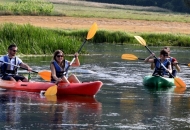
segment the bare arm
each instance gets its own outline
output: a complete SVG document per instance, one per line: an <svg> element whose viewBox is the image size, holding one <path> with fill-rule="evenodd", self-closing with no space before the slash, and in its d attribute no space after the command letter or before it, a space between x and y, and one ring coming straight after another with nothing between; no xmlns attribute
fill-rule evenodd
<svg viewBox="0 0 190 130"><path fill-rule="evenodd" d="M167 69L168 72L172 74L172 69L171 64L170 64Z"/></svg>
<svg viewBox="0 0 190 130"><path fill-rule="evenodd" d="M153 70L155 68L155 64L153 63L151 63L151 69Z"/></svg>
<svg viewBox="0 0 190 130"><path fill-rule="evenodd" d="M145 63L149 62L150 63L154 63L154 59L153 58L154 54L151 54L151 55L147 57L144 61Z"/></svg>
<svg viewBox="0 0 190 130"><path fill-rule="evenodd" d="M178 62L173 62L173 64L179 73L181 71L180 66L176 63Z"/></svg>
<svg viewBox="0 0 190 130"><path fill-rule="evenodd" d="M76 67L80 66L80 62L78 56L80 54L76 53L75 54L75 60L72 64L71 66Z"/></svg>
<svg viewBox="0 0 190 130"><path fill-rule="evenodd" d="M21 67L25 68L29 71L31 71L33 69L31 68L26 64L22 62L20 65Z"/></svg>

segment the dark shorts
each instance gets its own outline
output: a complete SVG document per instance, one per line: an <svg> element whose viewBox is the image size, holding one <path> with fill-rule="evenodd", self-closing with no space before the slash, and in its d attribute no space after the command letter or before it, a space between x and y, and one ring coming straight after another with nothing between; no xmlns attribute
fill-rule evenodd
<svg viewBox="0 0 190 130"><path fill-rule="evenodd" d="M26 78L25 77L20 75L16 75L10 76L11 75L6 75L1 78L4 80L10 80L12 76L17 82L19 80L24 81L22 80Z"/></svg>

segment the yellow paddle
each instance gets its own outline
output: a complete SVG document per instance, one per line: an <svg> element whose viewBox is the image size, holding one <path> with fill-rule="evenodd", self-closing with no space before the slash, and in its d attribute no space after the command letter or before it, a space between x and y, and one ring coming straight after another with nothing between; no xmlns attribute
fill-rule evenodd
<svg viewBox="0 0 190 130"><path fill-rule="evenodd" d="M144 60L146 59L139 58L136 56L132 54L122 54L121 58L125 60Z"/></svg>
<svg viewBox="0 0 190 130"><path fill-rule="evenodd" d="M45 96L52 95L56 95L57 91L57 85L55 85L50 87L46 90L45 95Z"/></svg>
<svg viewBox="0 0 190 130"><path fill-rule="evenodd" d="M183 80L177 77L175 77L169 72L174 79L174 83L176 86L177 87L186 87L186 85ZM134 36L141 45L145 46L145 47L152 55L152 51L146 46L146 42L142 37L138 36ZM153 57L156 58L161 64L163 68L167 70L167 68L160 62L156 56Z"/></svg>
<svg viewBox="0 0 190 130"><path fill-rule="evenodd" d="M136 56L132 54L122 54L121 58L125 60L146 60L142 58L139 58ZM190 63L178 63L176 64L184 65L190 67Z"/></svg>
<svg viewBox="0 0 190 130"><path fill-rule="evenodd" d="M85 40L81 46L78 51L79 54L82 48L86 42L88 40L92 38L92 36L93 38L97 30L97 25L98 24L94 23L93 24L88 32L87 36ZM50 87L46 90L45 95L55 95L57 92L57 85L53 85L55 86ZM65 72L67 72L69 68L75 60L76 57L74 57L72 61L71 61L69 66L67 67ZM51 76L51 73L50 74Z"/></svg>

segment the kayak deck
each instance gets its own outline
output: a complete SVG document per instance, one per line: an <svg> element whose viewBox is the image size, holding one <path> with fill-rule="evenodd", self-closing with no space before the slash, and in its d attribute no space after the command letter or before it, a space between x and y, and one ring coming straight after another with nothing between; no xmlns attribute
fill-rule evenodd
<svg viewBox="0 0 190 130"><path fill-rule="evenodd" d="M154 76L148 75L150 76L145 76L143 80L143 85L150 88L158 88L158 89L160 88L165 89L173 87L171 86L175 86L174 83L174 79L173 78L169 78L158 76Z"/></svg>

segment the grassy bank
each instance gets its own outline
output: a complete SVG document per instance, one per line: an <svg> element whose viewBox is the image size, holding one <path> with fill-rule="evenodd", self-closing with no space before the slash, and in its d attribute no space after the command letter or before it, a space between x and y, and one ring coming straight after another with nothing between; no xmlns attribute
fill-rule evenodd
<svg viewBox="0 0 190 130"><path fill-rule="evenodd" d="M137 40L133 37L136 35L138 35L142 37L146 40L148 46L181 46L190 47L190 39L189 35L177 34L168 34L170 33L165 34L149 33L142 33L130 34L123 32L116 32L102 31L98 31L94 38L93 42L98 43L107 43L124 44L139 44Z"/></svg>
<svg viewBox="0 0 190 130"><path fill-rule="evenodd" d="M78 51L83 41L86 37L88 30L74 31L58 30L41 28L30 25L29 24L25 25L19 25L11 23L7 23L7 24L0 25L0 53L1 55L6 53L7 51L7 47L11 44L9 43L14 43L18 45L19 51L18 53L23 54L32 54L36 55L43 54L52 54L56 49L60 49L65 51L66 54L73 54ZM100 30L101 31L97 31L96 35L94 37L90 42L95 43L103 43L126 44L135 44L140 45L134 37L134 35L139 35L143 37L146 41L148 46L184 46L189 47L190 45L190 37L186 35L164 34L130 34L123 32L112 32ZM82 53L88 53L83 49L82 49Z"/></svg>
<svg viewBox="0 0 190 130"><path fill-rule="evenodd" d="M97 3L81 1L73 0L68 0L61 1L53 0L49 2L45 1L35 0L20 0L18 1L14 0L4 1L0 5L0 15L58 15L63 16L86 17L106 18L115 19L132 19L136 20L159 21L182 22L190 22L190 14L178 14L170 12L170 11L155 7L145 7L129 6L110 4ZM19 25L10 23L6 24L0 25L0 44L1 42L0 51L1 55L6 53L8 45L11 43L15 43L18 45L20 54L51 54L57 49L63 50L68 54L72 54L76 52L79 48L87 34L87 30L82 30L78 31L72 30L70 31L66 30L48 29L36 27L28 24L26 25ZM135 34L123 32L121 31L113 32L105 30L98 30L95 36L90 42L97 43L103 43L126 44L133 44L140 45L134 37L134 35L139 35L143 37L146 41L148 46L183 46L190 47L190 40L189 35L177 34L167 33L169 34L159 33L160 34L154 33L135 33ZM84 49L82 49L82 53L86 53Z"/></svg>
<svg viewBox="0 0 190 130"><path fill-rule="evenodd" d="M66 31L47 29L41 28L30 25L29 24L25 25L19 25L11 23L5 23L7 24L0 25L0 45L1 43L0 50L0 54L5 54L7 51L7 47L11 44L9 43L14 43L18 45L19 51L18 53L27 54L52 54L56 49L60 49L65 51L65 53L73 54L78 50L80 46L82 41L86 38L87 31L86 30L76 31ZM84 49L82 53L86 53L84 51Z"/></svg>
<svg viewBox="0 0 190 130"><path fill-rule="evenodd" d="M3 1L4 2L0 3L0 14L3 15L50 15L54 8L53 4L49 2L42 0L16 0L14 1L5 1L7 2Z"/></svg>

